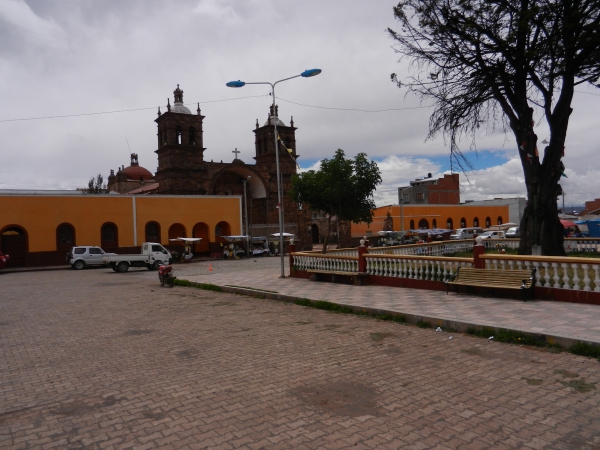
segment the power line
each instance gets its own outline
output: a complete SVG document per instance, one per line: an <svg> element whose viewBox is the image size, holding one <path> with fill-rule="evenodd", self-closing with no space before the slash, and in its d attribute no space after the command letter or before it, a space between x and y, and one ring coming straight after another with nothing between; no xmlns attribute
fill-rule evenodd
<svg viewBox="0 0 600 450"><path fill-rule="evenodd" d="M25 121L49 119L77 117L110 114L128 112L133 112L156 109L160 106L152 106L154 107L139 108L135 109L119 110L98 112L74 114L68 115L62 115L38 117L29 118L7 119L0 120L0 122L8 122ZM269 94L263 95L256 95L252 96L242 97L227 99L213 100L201 102L197 102L187 103L188 105L192 105L198 103L206 104L211 103L225 102L230 101L246 99L253 98L265 97Z"/></svg>
<svg viewBox="0 0 600 450"><path fill-rule="evenodd" d="M432 106L405 107L407 108L393 108L378 110L368 110L353 108L346 108L326 107L320 106L310 105L299 103L281 98L282 97L277 97L277 99L282 101L301 106L313 108L329 110L346 111L355 111L369 113L376 113L394 111L398 111L429 108Z"/></svg>

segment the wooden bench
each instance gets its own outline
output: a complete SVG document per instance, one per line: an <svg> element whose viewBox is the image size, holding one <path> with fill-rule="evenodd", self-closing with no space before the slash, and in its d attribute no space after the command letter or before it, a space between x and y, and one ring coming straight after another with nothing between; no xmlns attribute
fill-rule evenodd
<svg viewBox="0 0 600 450"><path fill-rule="evenodd" d="M527 301L527 292L529 291L533 300L534 296L535 276L536 269L526 270L508 270L480 269L464 267L460 267L452 278L445 281L447 289L447 295L450 285L456 286L456 293L458 293L458 285L484 288L501 289L522 290L524 301Z"/></svg>
<svg viewBox="0 0 600 450"><path fill-rule="evenodd" d="M310 279L312 281L320 281L321 278L320 275L331 275L332 282L336 282L336 277L350 277L354 285L358 286L362 285L362 277L366 276L366 273L352 272L334 271L324 270L310 269L306 271L311 274Z"/></svg>

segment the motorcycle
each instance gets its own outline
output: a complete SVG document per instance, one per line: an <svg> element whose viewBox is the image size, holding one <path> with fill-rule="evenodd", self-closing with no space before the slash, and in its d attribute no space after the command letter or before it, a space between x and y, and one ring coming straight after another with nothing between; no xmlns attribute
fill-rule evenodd
<svg viewBox="0 0 600 450"><path fill-rule="evenodd" d="M176 278L173 274L173 268L171 264L166 265L160 264L158 271L159 281L161 282L161 286L164 286L166 283L169 287L173 287L173 283Z"/></svg>

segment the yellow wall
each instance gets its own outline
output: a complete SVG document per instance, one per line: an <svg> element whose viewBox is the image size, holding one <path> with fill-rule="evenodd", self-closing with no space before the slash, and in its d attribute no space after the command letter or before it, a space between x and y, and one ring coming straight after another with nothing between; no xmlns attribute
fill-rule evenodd
<svg viewBox="0 0 600 450"><path fill-rule="evenodd" d="M43 195L0 195L0 231L10 225L15 225L25 229L27 233L29 252L56 251L56 228L63 223L70 223L75 229L75 237L77 245L101 245L100 229L105 222L112 222L118 226L118 242L120 247L138 246L145 240L145 226L148 221L157 221L161 227L161 244L168 244L168 231L170 226L176 222L185 225L187 237L191 237L193 227L196 223L203 222L209 226L211 242L215 240L215 227L220 220L230 223L232 235L241 235L241 196L146 196L142 197L107 195L69 195L65 196ZM136 203L137 243L134 242L133 211L134 198Z"/></svg>
<svg viewBox="0 0 600 450"><path fill-rule="evenodd" d="M404 230L410 230L410 221L414 220L415 228L418 228L419 220L424 219L428 220L430 228L432 228L432 219L436 219L438 228L446 228L446 219L451 218L453 222L453 229L460 228L461 217L466 219L466 227L473 227L473 221L477 216L480 228L486 228L485 221L488 216L491 220L491 225L497 225L497 218L502 216L502 222L506 223L509 219L509 206L498 206L494 205L486 206L462 204L460 205L405 205L403 209L404 225ZM356 224L352 223L351 228L352 236L373 235L382 230L388 211L393 219L393 231L401 231L401 207L397 205L390 205L374 209L373 221L369 226L365 223Z"/></svg>

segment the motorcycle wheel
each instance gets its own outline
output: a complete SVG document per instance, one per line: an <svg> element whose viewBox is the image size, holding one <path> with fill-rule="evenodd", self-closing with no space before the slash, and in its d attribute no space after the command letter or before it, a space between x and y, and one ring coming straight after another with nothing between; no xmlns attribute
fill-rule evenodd
<svg viewBox="0 0 600 450"><path fill-rule="evenodd" d="M171 287L172 288L174 284L173 279L174 281L173 277L170 277L168 281L169 287Z"/></svg>
<svg viewBox="0 0 600 450"><path fill-rule="evenodd" d="M155 261L151 267L153 268L150 270L158 270L161 264L161 262L159 261Z"/></svg>

